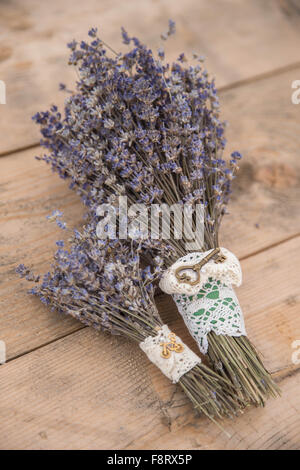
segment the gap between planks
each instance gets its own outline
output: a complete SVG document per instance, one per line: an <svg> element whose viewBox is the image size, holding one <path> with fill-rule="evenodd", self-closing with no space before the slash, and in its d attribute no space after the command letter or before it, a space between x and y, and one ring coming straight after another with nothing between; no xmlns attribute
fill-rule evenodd
<svg viewBox="0 0 300 470"><path fill-rule="evenodd" d="M257 108L257 105L262 98L266 97L266 105L263 106L263 109L259 108L258 117L262 116L263 120L266 120L266 116L267 116L274 111L274 107L269 105L270 99L268 101L268 94L267 97L263 92L267 91L264 89L269 87L270 80L266 81L262 81L260 86L258 86L258 82L255 82L253 86L250 85L240 88L235 99L236 102L234 106L232 106L230 115L235 116L235 112L239 108L242 101L247 99L249 93L253 95L253 90L257 90L259 92L258 97L255 102L251 102L249 107L250 115L251 120L256 119L258 114L254 113L253 115L253 103ZM253 257L255 255L261 253L265 253L269 249L273 248L297 237L299 233L299 227L296 223L295 229L293 235L288 235L287 231L292 232L290 224L288 230L279 231L280 236L276 235L275 240L272 236L270 240L267 235L266 244L264 247L260 247L257 243L247 245L247 249L245 253L240 253L240 259L242 260ZM260 136L259 131L259 127L261 123L258 122L258 127L252 128L252 134L256 135L257 130L260 137L259 143L254 142L250 143L250 154L248 155L250 163L252 158L253 158L255 162L254 156L258 153L261 152L264 158L262 163L260 158L260 164L264 170L264 168L270 160L270 152L273 152L274 150L272 146L266 148L266 142L268 143L272 136L269 129L263 130L262 136ZM286 85L284 93L282 91L282 87L286 82L290 82L294 74L290 72L290 76L282 82L281 74L278 78L273 78L276 82L274 86L271 90L270 98L274 92L273 88L275 87L275 91L279 91L276 95L281 100L276 104L277 108L279 106L283 107L282 104L286 106L287 100L289 97L286 93ZM293 202L290 196L290 191L288 181L288 177L287 180L282 182L284 183L283 187L279 186L275 186L275 192L271 194L272 198L272 201L276 202L280 196L280 198L287 203ZM267 206L267 207L260 203L269 187L266 183L264 186L264 180L260 178L261 179L257 179L256 186L259 185L260 193L261 200L257 199L258 203L260 202L259 209L262 212L268 210L269 206L272 210L272 205ZM296 167L297 159L295 159L297 152L297 147L295 142L292 147L287 149L288 162L289 166L288 169L291 168ZM247 205L247 201L245 202L243 198L240 202L241 206L246 208L246 215L243 219L239 219L241 211L240 210L236 210L238 217L238 223L242 224L246 221L249 214L252 225L256 221L253 217L251 210ZM48 338L44 338L40 345L31 344L31 348L30 348L25 352L20 351L15 351L15 354L12 354L10 359L14 359L14 358L29 352L35 348L39 349L39 348L48 343ZM244 146L244 150L249 146L248 135L245 136L245 131L244 134L242 132L242 141ZM228 230L228 224L226 224L225 231L223 232L228 243L234 242L235 240L230 238L226 238L230 233ZM283 134L282 141L278 142L277 146L283 145L287 146L286 137L290 137ZM242 178L241 182L240 193L248 183L247 178L246 180ZM13 161L11 156L11 159L7 159L4 163L9 164L11 161L10 167L13 167ZM232 102L231 96L226 96L225 92L226 101L226 105L228 106L228 102ZM278 216L281 216L283 209L286 213L285 207L285 203L281 205L281 214L279 211ZM253 239L260 237L258 233L252 233ZM257 188L252 189L252 193L249 193L251 198L255 192ZM68 335L69 333L64 333L60 331L61 334L57 337L64 337L65 334ZM23 155L18 154L14 156L21 160ZM264 225L272 224L272 220L268 220ZM240 135L241 129L237 126L237 134ZM285 115L289 112L290 109L284 108ZM275 162L275 169L281 168L276 165L276 158L274 158ZM274 129L276 129L277 121L275 121ZM240 120L242 116L238 114ZM76 326L76 331L80 328ZM292 116L295 121L294 113ZM274 132L273 127L270 131ZM272 218L274 217L274 213L272 213ZM232 222L235 223L233 218ZM243 233L239 234L243 236ZM242 94L242 97L239 96ZM19 175L22 177L22 174ZM243 205L246 203L246 206ZM245 243L245 240L242 242ZM268 138L266 141L266 137ZM54 189L56 188L54 185Z"/></svg>
<svg viewBox="0 0 300 470"><path fill-rule="evenodd" d="M70 336L84 329L89 328L88 326L82 325L74 330L39 345L24 352L7 359L6 363L12 362L21 357L25 356L54 343ZM270 373L276 377L276 381L280 383L282 380L299 372L300 368L294 368L294 366L288 363L287 365L275 370L271 370ZM284 244L294 239L299 238L300 234L297 234L286 238L254 252L240 257L240 261L248 259ZM160 293L154 297L161 298L167 295L163 293Z"/></svg>

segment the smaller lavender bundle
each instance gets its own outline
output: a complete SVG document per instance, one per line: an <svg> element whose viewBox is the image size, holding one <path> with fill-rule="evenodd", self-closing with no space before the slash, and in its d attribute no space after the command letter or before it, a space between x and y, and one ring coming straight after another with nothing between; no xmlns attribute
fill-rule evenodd
<svg viewBox="0 0 300 470"><path fill-rule="evenodd" d="M154 282L160 270L160 259L156 257L157 265L153 271L150 267L140 268L139 245L126 241L117 240L104 242L98 239L96 233L97 218L90 213L89 220L81 232L75 231L71 241L70 250L65 250L62 241L57 242L59 248L56 254L52 272L45 275L42 282L28 292L38 296L43 303L65 314L70 315L88 326L117 335L121 335L136 341L152 362L174 383L178 383L197 410L215 422L216 418L228 417L237 414L242 407L233 395L234 391L229 382L204 365L198 357L162 322L154 301ZM25 265L20 265L17 269L18 274L30 281L39 282L40 277L34 275ZM60 212L55 212L52 218L57 220L58 224L64 228Z"/></svg>

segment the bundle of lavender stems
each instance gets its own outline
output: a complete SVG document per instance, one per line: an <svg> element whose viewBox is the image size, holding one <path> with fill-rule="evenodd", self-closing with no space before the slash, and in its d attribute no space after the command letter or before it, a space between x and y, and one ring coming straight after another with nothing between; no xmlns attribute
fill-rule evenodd
<svg viewBox="0 0 300 470"><path fill-rule="evenodd" d="M203 58L197 54L193 54L194 65L185 65L187 60L184 54L180 54L177 61L171 65L165 63L163 49L159 48L157 56L136 38L129 37L126 31L122 30L123 42L129 46L129 52L117 53L99 38L95 28L89 31L90 42L73 42L68 45L71 50L69 63L77 69L78 79L74 93L61 85L69 94L63 116L54 105L49 111L37 113L33 118L41 127L42 139L41 143L48 151L41 159L49 163L60 176L71 180L70 187L77 191L91 212L95 213L98 206L105 204L113 206L117 214L121 217L117 198L126 196L128 204L141 204L150 210L156 205L169 207L175 204L190 207L190 229L178 240L173 226L168 241L161 236L154 240L147 232L143 233L138 255L148 270L156 273L155 280L179 258L187 254L186 245L193 233L200 253L219 247L219 227L230 197L232 180L235 176L241 156L238 152L233 152L229 160L222 159L226 142L224 134L225 124L219 118L219 102L214 82L203 67ZM209 360L219 377L231 383L235 390L237 403L263 405L268 397L278 395L279 391L271 376L265 368L257 352L245 335L235 336L216 334L213 328L207 334ZM198 232L195 207L200 204L204 209L204 230ZM170 21L168 32L161 37L165 39L175 31L174 23Z"/></svg>
<svg viewBox="0 0 300 470"><path fill-rule="evenodd" d="M69 241L69 248L65 249L63 240L56 242L59 247L55 255L51 272L46 273L40 282L40 276L35 275L30 269L22 264L18 266L17 271L20 276L37 284L28 293L38 296L43 303L64 314L72 316L87 326L116 335L121 335L139 343L150 337L155 337L164 325L154 302L155 280L160 271L160 258L155 256L155 249L150 248L156 262L156 268L151 270L149 266L141 268L140 258L141 244L136 242L116 240L99 241L96 232L98 218L92 211L87 214L88 220L81 231L75 230ZM234 395L234 391L229 382L200 362L181 377L178 383L197 411L204 414L222 428L215 418L231 417L240 411L241 405ZM66 224L61 219L62 213L55 211L49 218L56 221L61 228L66 229Z"/></svg>

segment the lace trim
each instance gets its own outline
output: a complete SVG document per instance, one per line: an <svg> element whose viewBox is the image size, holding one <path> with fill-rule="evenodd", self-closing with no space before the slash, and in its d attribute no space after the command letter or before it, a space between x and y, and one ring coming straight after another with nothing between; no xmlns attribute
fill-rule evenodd
<svg viewBox="0 0 300 470"><path fill-rule="evenodd" d="M207 283L209 278L219 280L225 284L237 286L241 285L242 281L242 274L240 264L236 256L224 247L220 247L220 252L226 259L222 262L217 262L212 259L203 266L200 271L200 280L195 285L177 280L176 273L177 268L197 264L213 250L191 253L177 260L171 267L166 270L161 279L159 285L164 292L170 294L188 294L193 295L197 294L202 287ZM196 274L188 268L186 272L192 279L196 279Z"/></svg>
<svg viewBox="0 0 300 470"><path fill-rule="evenodd" d="M201 359L182 342L180 338L170 331L167 325L163 325L155 337L150 336L143 341L139 345L148 357L150 361L156 365L162 372L162 373L174 383L178 382L180 378L198 364L201 363Z"/></svg>
<svg viewBox="0 0 300 470"><path fill-rule="evenodd" d="M209 278L208 282L200 289L196 295L180 294L174 294L173 298L184 321L191 334L196 341L201 352L205 354L208 348L207 334L212 330L218 335L224 335L237 336L246 335L246 333L242 311L235 293L232 287L223 284L220 280Z"/></svg>

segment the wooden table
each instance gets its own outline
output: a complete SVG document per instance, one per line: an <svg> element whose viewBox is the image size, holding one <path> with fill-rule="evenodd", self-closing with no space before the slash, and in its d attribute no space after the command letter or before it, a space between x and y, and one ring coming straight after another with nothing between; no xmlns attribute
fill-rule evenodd
<svg viewBox="0 0 300 470"><path fill-rule="evenodd" d="M7 105L0 105L0 184L1 196L0 339L6 343L7 362L0 366L0 449L298 449L300 440L299 355L295 347L300 339L299 318L300 224L298 203L299 196L300 105L291 104L292 81L300 78L299 46L300 2L296 0L210 0L129 0L125 2L114 0L59 1L16 0L0 4L0 79L5 81L7 89ZM230 207L231 214L224 220L221 242L240 257L245 280L238 293L244 312L249 336L263 355L266 366L272 371L283 392L283 398L269 401L265 409L249 409L240 418L225 421L224 426L230 438L204 417L197 418L183 395L149 363L139 348L128 341L96 332L70 319L50 311L36 299L26 295L28 285L15 276L15 266L21 262L33 266L37 272L46 272L61 233L44 218L55 209L62 209L70 226L81 225L82 203L46 165L33 158L40 154L38 130L29 117L38 110L45 110L52 103L62 103L64 98L58 90L58 82L73 83L76 78L72 69L66 66L68 52L63 45L74 37L82 39L90 26L99 25L102 37L115 48L120 48L119 26L123 25L154 48L159 45L159 33L165 30L168 18L176 19L178 35L167 44L168 56L175 58L184 50L188 52L195 50L207 56L207 67L217 77L224 117L229 121L227 152L236 149L244 154ZM164 318L196 352L195 347L169 299L161 295L157 300Z"/></svg>

